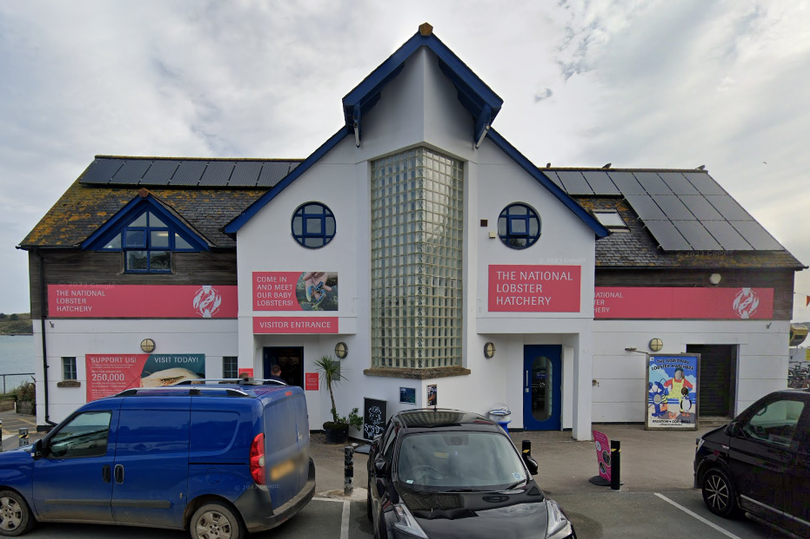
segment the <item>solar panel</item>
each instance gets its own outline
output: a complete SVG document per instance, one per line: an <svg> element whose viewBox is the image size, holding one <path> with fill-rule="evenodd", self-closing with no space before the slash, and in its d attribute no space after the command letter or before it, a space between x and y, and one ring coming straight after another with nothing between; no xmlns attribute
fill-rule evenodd
<svg viewBox="0 0 810 539"><path fill-rule="evenodd" d="M642 187L635 178L632 173L626 172L608 172L611 179L623 195L646 195L646 191Z"/></svg>
<svg viewBox="0 0 810 539"><path fill-rule="evenodd" d="M196 186L199 182L202 175L206 168L207 162L194 160L195 161L182 161L180 165L171 180L170 186Z"/></svg>
<svg viewBox="0 0 810 539"><path fill-rule="evenodd" d="M714 221L705 221L702 223L706 228L724 249L732 251L748 250L752 250L751 246L727 221Z"/></svg>
<svg viewBox="0 0 810 539"><path fill-rule="evenodd" d="M590 195L594 194L584 177L580 171L556 171L561 181L566 192L570 195Z"/></svg>
<svg viewBox="0 0 810 539"><path fill-rule="evenodd" d="M700 195L694 196L683 196L679 197L681 201L697 219L703 222L710 221L720 221L724 220L720 214L709 202L704 196Z"/></svg>
<svg viewBox="0 0 810 539"><path fill-rule="evenodd" d="M752 220L748 221L735 221L730 224L752 245L755 250L784 250L784 247L767 232L758 222Z"/></svg>
<svg viewBox="0 0 810 539"><path fill-rule="evenodd" d="M262 169L258 182L258 186L266 187L270 187L274 186L292 170L291 163L283 161L270 161L264 163Z"/></svg>
<svg viewBox="0 0 810 539"><path fill-rule="evenodd" d="M747 212L732 198L728 195L717 196L711 195L713 196L706 196L706 198L717 211L728 221L752 221L753 217Z"/></svg>
<svg viewBox="0 0 810 539"><path fill-rule="evenodd" d="M712 236L701 223L694 221L679 221L673 223L683 237L687 240L694 250L704 251L715 250L722 250L721 246Z"/></svg>
<svg viewBox="0 0 810 539"><path fill-rule="evenodd" d="M254 162L237 162L230 179L228 185L234 187L255 187L263 165L259 162Z"/></svg>
<svg viewBox="0 0 810 539"><path fill-rule="evenodd" d="M655 203L651 196L644 194L646 195L632 196L626 196L625 198L639 217L644 221L653 220L664 220L668 218Z"/></svg>
<svg viewBox="0 0 810 539"><path fill-rule="evenodd" d="M559 187L563 190L564 188L555 171L541 170L542 173L546 176L554 183Z"/></svg>
<svg viewBox="0 0 810 539"><path fill-rule="evenodd" d="M634 175L637 180L649 195L668 195L673 194L671 190L655 172L635 172Z"/></svg>
<svg viewBox="0 0 810 539"><path fill-rule="evenodd" d="M143 176L152 164L152 160L127 160L111 179L110 184L125 185L138 185L138 184Z"/></svg>
<svg viewBox="0 0 810 539"><path fill-rule="evenodd" d="M673 195L660 195L652 197L656 203L670 220L677 221L696 221L695 217L679 199L679 198Z"/></svg>
<svg viewBox="0 0 810 539"><path fill-rule="evenodd" d="M718 183L705 172L685 172L684 175L690 182L701 194L708 195L726 195L727 193L720 187Z"/></svg>
<svg viewBox="0 0 810 539"><path fill-rule="evenodd" d="M227 185L235 164L231 162L214 161L209 163L199 183L199 187L223 187Z"/></svg>
<svg viewBox="0 0 810 539"><path fill-rule="evenodd" d="M680 233L670 221L647 221L645 224L662 249L669 251L688 251L693 249L683 237Z"/></svg>
<svg viewBox="0 0 810 539"><path fill-rule="evenodd" d="M621 193L611 179L606 171L592 171L583 171L586 180L596 195L620 195Z"/></svg>
<svg viewBox="0 0 810 539"><path fill-rule="evenodd" d="M180 164L180 161L174 160L155 160L152 165L142 177L141 185L164 186L168 185L174 173Z"/></svg>
<svg viewBox="0 0 810 539"><path fill-rule="evenodd" d="M658 174L675 195L696 195L700 193L687 179L682 173L672 172L659 172Z"/></svg>
<svg viewBox="0 0 810 539"><path fill-rule="evenodd" d="M94 184L108 184L111 178L123 165L125 161L118 159L96 158L91 164L81 179L81 183Z"/></svg>

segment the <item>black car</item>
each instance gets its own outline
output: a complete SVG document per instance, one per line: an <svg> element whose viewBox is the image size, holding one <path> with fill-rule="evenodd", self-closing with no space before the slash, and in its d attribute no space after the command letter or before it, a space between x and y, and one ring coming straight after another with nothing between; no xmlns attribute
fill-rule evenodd
<svg viewBox="0 0 810 539"><path fill-rule="evenodd" d="M477 414L455 410L418 409L396 413L389 421L383 434L374 441L369 452L367 513L374 526L375 538L463 538L467 539L500 537L543 539L576 539L573 526L559 505L546 496L531 476L537 474L538 466L528 451L522 455L502 428L495 423Z"/></svg>
<svg viewBox="0 0 810 539"><path fill-rule="evenodd" d="M702 490L703 498L710 511L724 517L731 517L744 513L755 520L776 526L800 537L810 537L810 390L777 390L753 404L728 425L709 432L698 439L694 465L694 486Z"/></svg>

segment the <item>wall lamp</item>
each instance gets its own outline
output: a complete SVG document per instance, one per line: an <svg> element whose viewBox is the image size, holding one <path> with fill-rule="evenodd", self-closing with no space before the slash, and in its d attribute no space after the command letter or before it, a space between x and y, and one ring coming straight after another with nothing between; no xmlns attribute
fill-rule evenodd
<svg viewBox="0 0 810 539"><path fill-rule="evenodd" d="M334 350L335 354L338 359L345 359L348 354L348 348L345 342L338 342L336 345Z"/></svg>
<svg viewBox="0 0 810 539"><path fill-rule="evenodd" d="M141 341L140 346L141 350L146 353L151 353L156 349L156 344L154 340L150 338L146 338Z"/></svg>
<svg viewBox="0 0 810 539"><path fill-rule="evenodd" d="M486 342L483 349L485 358L490 359L495 356L496 348L493 342Z"/></svg>

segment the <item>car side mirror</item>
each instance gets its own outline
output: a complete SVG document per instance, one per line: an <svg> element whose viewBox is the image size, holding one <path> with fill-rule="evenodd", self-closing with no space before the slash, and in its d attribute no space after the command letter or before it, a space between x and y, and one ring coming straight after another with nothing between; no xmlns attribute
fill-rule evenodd
<svg viewBox="0 0 810 539"><path fill-rule="evenodd" d="M731 437L735 437L739 435L739 427L738 423L734 422L730 422L732 423L729 423L725 430L726 435Z"/></svg>
<svg viewBox="0 0 810 539"><path fill-rule="evenodd" d="M531 475L537 475L539 470L539 465L535 459L531 455L527 454L523 454L523 459L525 464Z"/></svg>
<svg viewBox="0 0 810 539"><path fill-rule="evenodd" d="M374 468L378 476L384 476L387 471L387 464L384 458L378 457L374 462Z"/></svg>

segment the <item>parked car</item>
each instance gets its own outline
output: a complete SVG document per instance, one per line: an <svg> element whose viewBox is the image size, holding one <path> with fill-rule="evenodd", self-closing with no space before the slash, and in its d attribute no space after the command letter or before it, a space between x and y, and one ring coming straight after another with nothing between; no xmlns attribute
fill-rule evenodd
<svg viewBox="0 0 810 539"><path fill-rule="evenodd" d="M702 490L704 502L712 513L725 517L731 517L743 513L801 537L810 537L810 428L810 390L784 390L769 394L753 404L728 425L709 432L698 439L694 465L694 486Z"/></svg>
<svg viewBox="0 0 810 539"><path fill-rule="evenodd" d="M501 537L519 538L576 539L572 524L560 506L547 497L532 477L538 472L538 466L528 453L522 455L502 428L495 423L477 414L462 411L431 408L399 412L390 419L383 434L374 441L369 452L367 514L373 525L375 538L405 538L458 537L467 539Z"/></svg>
<svg viewBox="0 0 810 539"><path fill-rule="evenodd" d="M257 532L275 527L302 509L314 495L315 473L309 454L309 430L305 397L300 387L283 386L198 384L171 387L130 389L117 395L85 404L34 445L0 454L0 535L15 536L27 532L36 521L115 524L189 530L194 539L216 537L243 538L247 532Z"/></svg>

